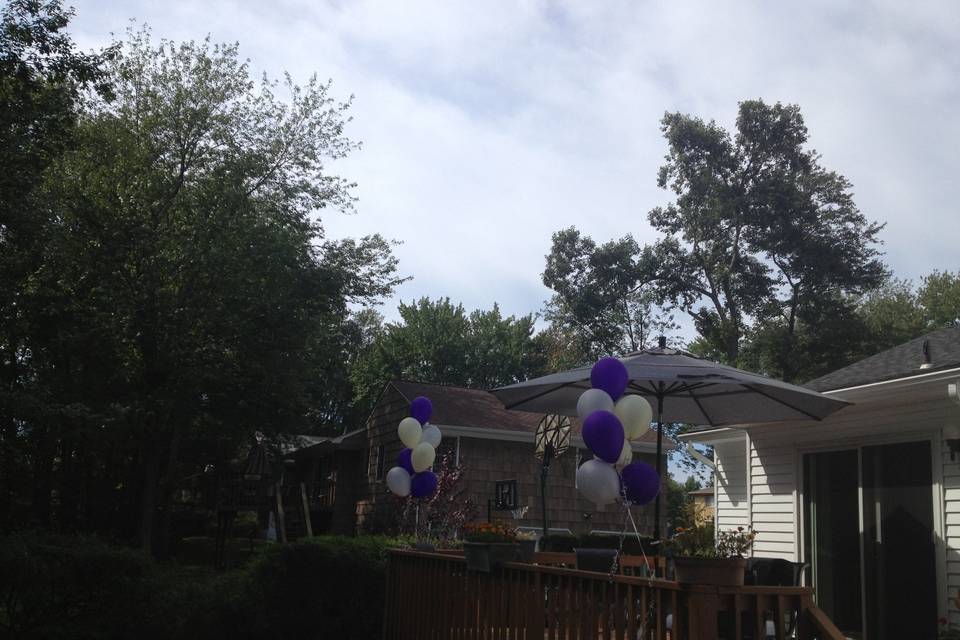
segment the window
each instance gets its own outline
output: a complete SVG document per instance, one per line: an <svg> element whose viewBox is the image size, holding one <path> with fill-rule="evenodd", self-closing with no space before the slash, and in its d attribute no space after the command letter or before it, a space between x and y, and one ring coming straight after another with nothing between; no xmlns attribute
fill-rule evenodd
<svg viewBox="0 0 960 640"><path fill-rule="evenodd" d="M378 445L376 451L376 473L375 478L378 482L384 478L385 462L385 458L384 445Z"/></svg>
<svg viewBox="0 0 960 640"><path fill-rule="evenodd" d="M714 496L712 495L706 495L704 501L704 505L707 507L713 507L714 505Z"/></svg>

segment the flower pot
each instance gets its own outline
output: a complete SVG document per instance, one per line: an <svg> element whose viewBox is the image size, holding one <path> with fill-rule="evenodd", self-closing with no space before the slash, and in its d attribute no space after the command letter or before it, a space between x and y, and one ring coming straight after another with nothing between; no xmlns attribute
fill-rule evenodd
<svg viewBox="0 0 960 640"><path fill-rule="evenodd" d="M464 542L463 547L467 568L474 571L489 572L494 568L506 562L516 561L519 546L514 543L508 542L497 543L493 542Z"/></svg>
<svg viewBox="0 0 960 640"><path fill-rule="evenodd" d="M710 558L677 557L673 558L676 581L681 583L723 586L743 586L744 578L747 560L743 558Z"/></svg>
<svg viewBox="0 0 960 640"><path fill-rule="evenodd" d="M576 563L576 569L580 570L606 573L610 573L617 555L618 551L614 549L574 548Z"/></svg>
<svg viewBox="0 0 960 640"><path fill-rule="evenodd" d="M531 563L533 561L536 548L536 540L518 540L517 560L521 562Z"/></svg>

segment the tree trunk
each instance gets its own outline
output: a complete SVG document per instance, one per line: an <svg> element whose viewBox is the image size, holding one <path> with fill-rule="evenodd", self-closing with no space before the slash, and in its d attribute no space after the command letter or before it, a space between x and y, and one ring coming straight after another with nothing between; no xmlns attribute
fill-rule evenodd
<svg viewBox="0 0 960 640"><path fill-rule="evenodd" d="M169 556L170 548L170 530L172 518L173 500L177 487L179 446L181 438L181 431L178 421L174 423L166 464L160 479L160 510L155 529L155 554L160 558L165 558Z"/></svg>
<svg viewBox="0 0 960 640"><path fill-rule="evenodd" d="M149 553L153 552L154 529L157 501L157 493L159 477L159 454L157 450L155 437L148 433L147 442L144 448L142 463L142 472L143 484L141 489L140 506L139 545L144 552Z"/></svg>

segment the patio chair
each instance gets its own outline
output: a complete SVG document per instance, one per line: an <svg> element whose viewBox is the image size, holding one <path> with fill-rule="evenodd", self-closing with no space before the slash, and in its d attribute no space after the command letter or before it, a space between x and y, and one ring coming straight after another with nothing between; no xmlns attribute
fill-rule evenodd
<svg viewBox="0 0 960 640"><path fill-rule="evenodd" d="M810 564L793 562L779 558L751 558L748 562L745 583L757 586L801 586L804 580L805 573ZM786 611L787 620L788 621L786 638L795 638L800 611ZM773 625L768 622L768 630L767 637L774 637L770 634Z"/></svg>

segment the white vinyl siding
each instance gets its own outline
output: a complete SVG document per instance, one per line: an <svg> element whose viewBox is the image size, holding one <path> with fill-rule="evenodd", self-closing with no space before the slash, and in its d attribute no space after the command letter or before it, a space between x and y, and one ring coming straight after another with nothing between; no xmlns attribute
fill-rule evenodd
<svg viewBox="0 0 960 640"><path fill-rule="evenodd" d="M716 526L720 531L740 526L747 527L749 522L746 468L746 449L743 437L714 444L714 448L717 470L715 481L717 489L716 494Z"/></svg>
<svg viewBox="0 0 960 640"><path fill-rule="evenodd" d="M753 555L799 560L801 527L800 514L800 467L803 453L820 450L835 450L900 441L930 440L934 455L940 455L942 466L934 466L931 496L942 505L935 509L935 526L938 530L938 568L942 594L947 598L943 606L952 623L960 624L960 611L955 600L960 593L960 457L951 463L948 446L942 440L942 427L952 424L960 425L960 410L946 399L946 384L941 382L934 389L911 395L893 394L882 402L861 402L859 406L849 407L822 422L798 423L753 427L749 429L752 527L758 532Z"/></svg>

